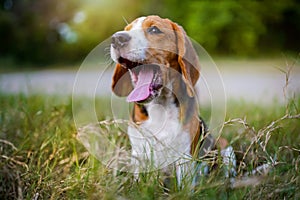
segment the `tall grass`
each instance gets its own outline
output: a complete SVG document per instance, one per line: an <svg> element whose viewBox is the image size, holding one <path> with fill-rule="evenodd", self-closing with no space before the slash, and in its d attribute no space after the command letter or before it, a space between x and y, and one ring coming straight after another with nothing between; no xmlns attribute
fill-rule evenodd
<svg viewBox="0 0 300 200"><path fill-rule="evenodd" d="M234 181L225 178L222 174L221 166L203 179L198 187L192 192L187 189L179 190L175 187L171 187L167 193L162 183L160 172L154 171L149 173L141 174L138 182L134 180L132 174L108 169L100 162L88 153L81 143L77 139L77 131L73 121L71 97L67 99L56 96L33 95L27 96L21 94L17 95L0 94L0 199L152 199L287 199L300 199L300 194L299 190L300 186L299 172L300 156L300 123L299 118L300 98L293 99L286 105L276 104L266 106L239 101L229 101L226 120L222 135L228 139L235 150L239 160L238 167L238 174ZM254 169L264 164L269 164L268 173L251 175ZM84 98L75 105L84 111L86 99ZM99 116L99 121L107 118L105 109ZM101 98L96 101L106 101Z"/></svg>

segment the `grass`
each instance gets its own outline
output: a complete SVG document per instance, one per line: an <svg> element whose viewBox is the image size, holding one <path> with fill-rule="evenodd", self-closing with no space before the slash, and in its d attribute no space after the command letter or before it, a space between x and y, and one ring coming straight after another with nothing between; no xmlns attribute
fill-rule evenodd
<svg viewBox="0 0 300 200"><path fill-rule="evenodd" d="M7 199L157 199L300 199L300 180L299 176L300 158L300 122L299 118L300 98L296 98L285 105L274 103L273 105L265 106L239 101L230 101L228 105L226 121L222 134L231 141L239 159L238 168L238 174L235 184L231 184L230 180L225 178L220 167L207 177L206 176L192 194L188 189L179 190L175 187L171 187L170 192L166 192L161 183L160 174L156 171L140 175L139 182L134 181L132 174L108 169L93 156L91 156L77 138L77 131L74 124L72 112L72 102L71 97L63 100L57 96L34 95L26 96L21 94L11 95L1 93L0 99L0 199ZM250 172L258 166L265 163L269 163L273 166L267 174L257 176L253 175L246 178L242 175ZM108 107L104 112L100 102L96 104L102 112L98 114L99 120L107 119ZM86 100L87 99L83 98L75 105L84 111ZM209 114L203 110L204 118L207 118ZM106 103L106 99L99 99L96 101ZM112 128L107 130L116 130Z"/></svg>

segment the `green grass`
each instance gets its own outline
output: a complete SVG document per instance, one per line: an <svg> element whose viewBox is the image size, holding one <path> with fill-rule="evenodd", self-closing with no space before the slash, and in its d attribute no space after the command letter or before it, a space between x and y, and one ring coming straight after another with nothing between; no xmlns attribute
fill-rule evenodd
<svg viewBox="0 0 300 200"><path fill-rule="evenodd" d="M135 181L130 173L122 173L108 169L99 161L88 153L84 147L77 139L77 132L73 119L71 98L54 96L34 95L26 96L21 94L17 95L0 94L0 199L244 199L300 199L300 181L299 177L300 157L300 122L299 118L300 98L291 101L287 106L275 103L267 107L240 101L230 101L227 110L226 122L222 135L230 140L240 160L238 164L239 172L236 185L232 187L229 180L224 177L221 169L213 171L209 176L203 179L193 193L188 189L179 190L174 186L170 188L170 192L166 192L162 185L159 172L153 172L140 175L139 183ZM242 175L260 165L268 162L275 165L266 176L251 176L242 180ZM96 104L100 111L98 117L100 121L106 119L109 112L109 107L102 108L100 103ZM74 105L84 112L87 99L83 98ZM107 103L106 99L98 99L97 102ZM204 117L209 117L209 112L204 110Z"/></svg>

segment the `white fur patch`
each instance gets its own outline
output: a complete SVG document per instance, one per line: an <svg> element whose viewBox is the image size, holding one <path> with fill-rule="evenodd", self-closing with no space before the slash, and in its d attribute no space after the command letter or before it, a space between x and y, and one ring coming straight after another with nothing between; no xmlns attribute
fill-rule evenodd
<svg viewBox="0 0 300 200"><path fill-rule="evenodd" d="M145 36L144 31L142 28L142 25L146 17L141 17L137 19L135 23L133 23L131 30L127 31L120 31L117 33L126 32L131 38L131 39L126 47L119 49L115 49L111 46L110 51L111 49L111 55L112 59L116 62L119 57L122 57L134 62L142 62L146 57L146 51L148 47L148 41Z"/></svg>
<svg viewBox="0 0 300 200"><path fill-rule="evenodd" d="M235 176L236 176L236 157L233 149L232 146L228 146L228 147L222 150L221 151L221 155L223 159L223 161L225 172L224 172L226 177Z"/></svg>
<svg viewBox="0 0 300 200"><path fill-rule="evenodd" d="M182 129L182 127L178 117L179 116L178 109L174 104L170 104L165 106L151 102L146 106L149 114L149 119L141 124L140 129L137 129L133 127L129 127L128 132L132 147L133 165L139 167L148 169L149 165L154 169L161 169L181 159L180 163L187 162L190 157L190 145L191 147L190 137L188 133Z"/></svg>
<svg viewBox="0 0 300 200"><path fill-rule="evenodd" d="M133 25L131 30L141 30L142 28L143 21L147 18L145 17L140 17L140 19L139 17Z"/></svg>

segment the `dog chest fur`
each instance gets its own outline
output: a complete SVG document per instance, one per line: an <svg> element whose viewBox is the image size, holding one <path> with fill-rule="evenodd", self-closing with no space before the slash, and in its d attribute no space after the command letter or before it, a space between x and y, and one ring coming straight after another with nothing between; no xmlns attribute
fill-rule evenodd
<svg viewBox="0 0 300 200"><path fill-rule="evenodd" d="M148 103L150 104L145 105L149 116L148 120L144 121L139 128L134 127L130 126L128 129L128 133L132 146L132 154L134 165L141 166L146 164L158 169L166 166L178 160L178 158L190 157L190 149L191 143L190 136L187 131L183 130L183 128L179 120L179 110L174 103L168 104L157 104L153 102Z"/></svg>

